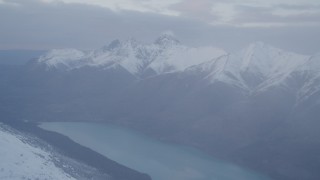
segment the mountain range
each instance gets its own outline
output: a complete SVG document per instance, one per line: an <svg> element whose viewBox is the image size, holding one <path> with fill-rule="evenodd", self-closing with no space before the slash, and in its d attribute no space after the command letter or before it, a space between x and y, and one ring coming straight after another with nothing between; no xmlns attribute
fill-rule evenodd
<svg viewBox="0 0 320 180"><path fill-rule="evenodd" d="M12 67L12 70L3 71L5 75L0 78L1 86L1 97L0 111L3 116L36 121L101 121L115 123L134 128L162 140L194 146L218 158L226 159L265 173L276 179L320 179L320 174L317 169L320 164L320 135L319 131L320 103L320 54L304 55L286 51L261 42L253 43L238 52L230 53L216 47L191 47L185 46L172 36L164 34L151 43L147 44L131 39L124 41L116 40L98 50L86 51L71 49L58 49L50 51L36 59L30 61L24 66Z"/></svg>
<svg viewBox="0 0 320 180"><path fill-rule="evenodd" d="M171 35L165 34L157 38L153 44L146 44L140 43L134 39L130 39L125 41L114 40L108 45L96 50L90 51L83 51L75 49L55 49L50 51L43 55L36 61L36 65L44 66L48 70L59 70L70 71L87 67L92 67L106 70L111 68L124 70L137 79L140 80L168 73L174 73L181 72L206 75L202 78L210 83L220 82L240 88L251 93L255 92L259 93L275 86L286 86L288 89L292 85L287 82L298 76L304 76L304 84L299 84L300 88L297 93L297 101L305 99L316 92L320 88L315 84L319 76L319 53L311 56L294 53L285 51L260 42L253 43L239 52L230 54L219 48L211 47L205 47L191 48L183 45Z"/></svg>

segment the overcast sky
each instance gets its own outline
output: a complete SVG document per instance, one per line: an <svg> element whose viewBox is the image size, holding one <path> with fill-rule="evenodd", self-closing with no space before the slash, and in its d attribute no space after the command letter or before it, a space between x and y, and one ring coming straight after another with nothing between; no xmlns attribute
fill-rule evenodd
<svg viewBox="0 0 320 180"><path fill-rule="evenodd" d="M314 0L185 0L0 0L0 49L36 49L69 48L92 49L100 47L114 39L124 39L132 37L147 43L152 41L160 34L166 31L172 31L181 42L191 46L198 46L209 45L221 47L229 51L237 50L251 42L258 41L263 41L280 48L306 54L312 54L320 51L320 0Z"/></svg>

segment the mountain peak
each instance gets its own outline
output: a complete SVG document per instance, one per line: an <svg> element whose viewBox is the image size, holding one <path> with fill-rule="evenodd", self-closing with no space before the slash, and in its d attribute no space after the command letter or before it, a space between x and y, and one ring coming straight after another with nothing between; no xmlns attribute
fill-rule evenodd
<svg viewBox="0 0 320 180"><path fill-rule="evenodd" d="M113 49L118 48L121 44L120 40L116 39L114 40L109 44L105 47L109 50Z"/></svg>
<svg viewBox="0 0 320 180"><path fill-rule="evenodd" d="M129 39L123 40L116 39L112 41L108 44L99 49L100 51L102 50L103 52L106 51L112 50L123 47L127 46L131 46L134 47L138 45L139 43L136 39L132 38L127 38Z"/></svg>
<svg viewBox="0 0 320 180"><path fill-rule="evenodd" d="M162 34L155 40L155 44L157 44L165 46L172 45L176 45L180 44L180 41L176 39L176 37L172 34L174 33L164 33Z"/></svg>
<svg viewBox="0 0 320 180"><path fill-rule="evenodd" d="M261 47L270 46L265 43L266 42L259 41L255 41L257 42L253 42L249 44L249 47Z"/></svg>
<svg viewBox="0 0 320 180"><path fill-rule="evenodd" d="M137 45L141 43L139 42L134 38L132 37L130 38L128 38L125 42L124 40L124 44L127 44L132 46L133 47L137 46Z"/></svg>
<svg viewBox="0 0 320 180"><path fill-rule="evenodd" d="M274 50L279 51L281 50L270 45L260 41L255 42L251 43L243 50L247 52L266 51L272 50L272 51Z"/></svg>

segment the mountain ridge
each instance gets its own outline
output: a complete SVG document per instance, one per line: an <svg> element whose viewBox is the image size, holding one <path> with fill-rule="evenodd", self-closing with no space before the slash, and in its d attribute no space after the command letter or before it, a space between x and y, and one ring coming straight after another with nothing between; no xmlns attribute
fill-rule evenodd
<svg viewBox="0 0 320 180"><path fill-rule="evenodd" d="M212 47L207 47L191 48L181 45L180 42L170 35L162 35L150 44L143 44L133 39L129 39L124 41L116 40L112 41L109 45L103 46L102 48L85 53L79 50L71 49L52 50L40 57L37 61L39 63L44 63L50 67L58 67L59 65L63 65L67 67L66 69L72 69L85 66L107 66L111 64L118 64L128 70L132 74L140 78L145 71L153 71L154 75L158 75L163 73L172 72L179 70L181 71L190 66L199 63L193 59L195 59L197 55L205 54L199 61L201 62L209 60L212 58L225 54L224 50Z"/></svg>
<svg viewBox="0 0 320 180"><path fill-rule="evenodd" d="M319 55L308 56L282 50L261 42L255 42L250 44L246 47L239 51L234 53L228 53L221 49L209 46L196 48L184 46L173 36L169 34L165 34L158 37L152 44L144 44L132 38L124 41L115 40L99 49L87 52L74 49L68 49L52 50L38 59L36 63L45 65L47 69L53 68L69 70L80 68L87 66L101 68L105 69L121 67L137 78L142 80L148 77L160 75L165 73L188 72L192 71L207 74L204 78L210 83L221 82L240 88L252 94L259 93L276 86L286 86L288 80L294 74L304 72L308 72L309 78L306 83L312 84L312 82L320 78L320 64L316 59ZM298 92L297 99L298 102L314 93L315 90L310 90L309 85L305 83ZM320 89L316 87L317 92Z"/></svg>

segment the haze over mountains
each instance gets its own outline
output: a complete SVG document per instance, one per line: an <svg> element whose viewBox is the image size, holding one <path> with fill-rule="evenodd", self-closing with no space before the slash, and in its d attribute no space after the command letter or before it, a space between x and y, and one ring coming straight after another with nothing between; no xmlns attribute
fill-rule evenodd
<svg viewBox="0 0 320 180"><path fill-rule="evenodd" d="M163 140L194 146L211 154L263 172L276 179L320 179L320 174L317 169L320 164L319 156L320 144L319 120L320 96L320 55L303 55L285 51L260 42L253 43L236 53L228 53L221 49L213 47L202 47L192 48L183 45L172 36L165 34L156 39L153 44L144 44L132 39L125 41L116 40L98 50L84 51L73 49L52 50L26 65L7 72L7 76L2 77L0 113L4 116L35 121L102 121L115 123L134 128Z"/></svg>

